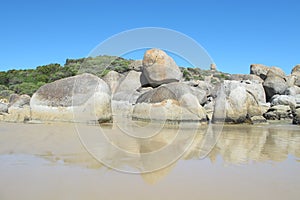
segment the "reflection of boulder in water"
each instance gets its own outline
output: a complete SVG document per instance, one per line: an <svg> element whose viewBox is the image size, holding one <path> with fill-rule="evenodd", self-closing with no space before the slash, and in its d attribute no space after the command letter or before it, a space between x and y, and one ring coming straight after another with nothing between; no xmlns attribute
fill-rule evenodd
<svg viewBox="0 0 300 200"><path fill-rule="evenodd" d="M300 135L294 127L290 127L292 128L290 129L287 127L277 128L270 128L269 130L269 134L268 139L264 147L264 149L262 153L264 157L264 160L269 160L276 161L280 162L286 160L289 154L293 155L299 158L300 156Z"/></svg>
<svg viewBox="0 0 300 200"><path fill-rule="evenodd" d="M209 157L213 162L219 154L225 162L231 164L241 164L248 163L252 161L256 161L260 162L265 161L276 161L280 162L286 160L289 154L299 158L300 156L300 136L299 131L297 128L289 126L285 127L275 126L273 125L274 128L267 126L263 127L243 126L238 125L236 126L230 126L224 127L222 135L220 139L214 149L210 153Z"/></svg>
<svg viewBox="0 0 300 200"><path fill-rule="evenodd" d="M85 167L91 169L98 169L104 166L87 152L78 153L70 154L54 154L51 152L46 152L46 153L38 155L38 156L43 158L53 163L61 162L61 161L66 165L77 165Z"/></svg>
<svg viewBox="0 0 300 200"><path fill-rule="evenodd" d="M256 128L249 126L228 126L223 128L223 132L220 139L217 143L213 153L218 152L226 163L239 164L243 163L247 163L250 161L256 161L260 160L262 150L266 141L268 133L267 131L261 128ZM212 155L212 159L216 157L216 155Z"/></svg>
<svg viewBox="0 0 300 200"><path fill-rule="evenodd" d="M155 184L161 180L169 174L173 169L176 165L176 162L159 170L152 172L141 174L141 176L146 183L151 184Z"/></svg>
<svg viewBox="0 0 300 200"><path fill-rule="evenodd" d="M67 124L12 124L8 123L0 129L8 131L1 131L0 138L3 142L0 147L0 155L17 154L35 155L46 159L50 161L55 165L61 163L65 165L76 166L86 168L97 169L104 166L91 156L82 145L75 132L73 125ZM286 160L288 155L294 155L299 161L300 155L300 127L287 125L258 126L242 125L232 125L223 127L223 133L215 147L210 153L208 157L213 161L217 158L222 158L226 164L239 164L253 162L277 161L280 162ZM136 172L152 169L157 170L150 173L141 174L142 179L149 184L154 184L161 180L169 174L175 166L177 161L176 159L171 162L165 163L167 156L174 154L178 151L182 151L185 145L186 137L196 129L189 124L189 129L185 126L183 135L175 144L173 141L177 134L178 129L167 128L163 129L163 133L153 137L149 140L136 140L131 141L124 136L120 138L120 134L124 134L110 125L105 128L103 124L100 126L108 132L107 136L122 148L131 152L138 154L140 159L131 159L118 152L114 151L110 148L99 148L107 158L114 161L115 166L122 169L132 169ZM202 144L207 140L206 130L208 126L200 126L191 146L180 159L185 160L199 159L203 152ZM157 157L142 157L141 155L160 149L170 144L173 144L170 151L161 154ZM82 124L85 128L98 130L98 126L89 126ZM210 138L214 138L215 131ZM86 136L90 132L84 132Z"/></svg>

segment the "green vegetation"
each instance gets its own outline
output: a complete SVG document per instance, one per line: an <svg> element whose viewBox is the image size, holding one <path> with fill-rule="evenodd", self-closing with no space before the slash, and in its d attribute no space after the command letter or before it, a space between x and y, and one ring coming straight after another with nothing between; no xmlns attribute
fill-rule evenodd
<svg viewBox="0 0 300 200"><path fill-rule="evenodd" d="M118 72L123 73L130 70L129 66L132 60L127 60L119 57L111 56L96 56L98 57L93 57L77 59L67 59L64 67L56 63L36 67L36 69L16 70L9 70L5 72L4 71L0 72L0 98L8 98L10 94L14 93L21 94L26 94L31 95L40 87L45 84L64 78L72 76L83 73L90 73L102 77L106 75L110 70L114 70Z"/></svg>
<svg viewBox="0 0 300 200"><path fill-rule="evenodd" d="M191 75L188 70L189 69L183 69L183 72L182 70L184 80L187 81L191 80Z"/></svg>
<svg viewBox="0 0 300 200"><path fill-rule="evenodd" d="M230 80L230 76L226 74L222 73L217 73L219 74L214 74L213 77L219 78L221 80Z"/></svg>
<svg viewBox="0 0 300 200"><path fill-rule="evenodd" d="M84 73L90 73L100 77L107 75L111 69L120 73L125 73L131 70L131 64L134 60L128 60L120 57L103 55L103 56L92 57L76 59L67 59L63 67L62 65L55 63L36 67L36 69L16 70L0 71L0 98L4 98L8 99L10 95L14 93L31 95L43 85L60 79ZM194 80L203 80L207 77L211 77L211 83L215 84L220 81L230 79L230 75L219 71L203 70L199 68L186 68L180 67L181 72L183 73L183 77L185 81Z"/></svg>

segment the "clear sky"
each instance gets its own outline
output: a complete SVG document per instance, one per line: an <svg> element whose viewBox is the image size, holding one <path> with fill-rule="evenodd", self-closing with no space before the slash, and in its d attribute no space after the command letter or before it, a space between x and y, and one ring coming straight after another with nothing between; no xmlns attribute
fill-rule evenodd
<svg viewBox="0 0 300 200"><path fill-rule="evenodd" d="M87 56L92 49L110 36L129 29L145 27L160 27L172 29L183 33L191 37L204 47L213 59L221 71L233 73L249 73L249 64L254 63L260 63L272 66L278 66L284 69L286 73L290 73L292 67L300 62L300 0L253 0L249 1L235 0L186 0L182 1L168 0L135 1L131 0L122 1L110 0L103 1L99 0L2 0L0 6L0 71L16 68L33 68L37 66L52 63L59 63L64 64L66 58L79 58Z"/></svg>

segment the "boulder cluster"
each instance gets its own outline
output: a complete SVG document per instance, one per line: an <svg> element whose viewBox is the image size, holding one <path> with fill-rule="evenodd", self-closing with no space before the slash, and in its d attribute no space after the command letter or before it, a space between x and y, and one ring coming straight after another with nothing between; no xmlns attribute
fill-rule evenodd
<svg viewBox="0 0 300 200"><path fill-rule="evenodd" d="M101 122L118 121L124 118L128 119L148 121L193 122L216 123L220 122L235 123L264 123L268 120L291 119L296 124L300 124L300 64L294 67L291 74L287 76L279 67L269 67L258 64L251 65L249 75L235 74L229 76L224 80L216 83L211 81L211 77L207 76L204 80L195 78L186 80L182 71L177 65L174 60L163 51L158 49L151 49L146 51L142 61L135 61L131 63L131 70L125 73L119 73L111 69L102 79L94 75L86 73L63 79L42 86L31 98L27 95L11 95L8 102L0 101L0 121L56 121L79 122ZM217 67L212 63L211 71L217 74ZM190 77L196 77L195 73Z"/></svg>

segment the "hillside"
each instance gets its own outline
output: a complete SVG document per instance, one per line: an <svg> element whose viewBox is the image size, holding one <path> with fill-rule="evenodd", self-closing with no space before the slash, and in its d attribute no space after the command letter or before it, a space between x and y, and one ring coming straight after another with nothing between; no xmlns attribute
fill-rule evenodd
<svg viewBox="0 0 300 200"><path fill-rule="evenodd" d="M8 99L10 95L14 93L19 94L26 94L31 95L39 88L47 83L50 83L57 80L86 72L93 74L101 78L107 74L111 70L124 74L131 70L139 71L141 68L141 61L128 60L120 57L103 55L103 56L92 57L76 59L67 59L64 65L62 66L56 63L52 63L47 65L39 66L34 69L16 70L0 71L0 98ZM202 70L199 68L190 68L180 67L181 72L182 71L184 80L188 81L191 80L204 80L205 77L212 76L211 83L215 83L225 79L230 79L230 74L220 72L213 70Z"/></svg>

